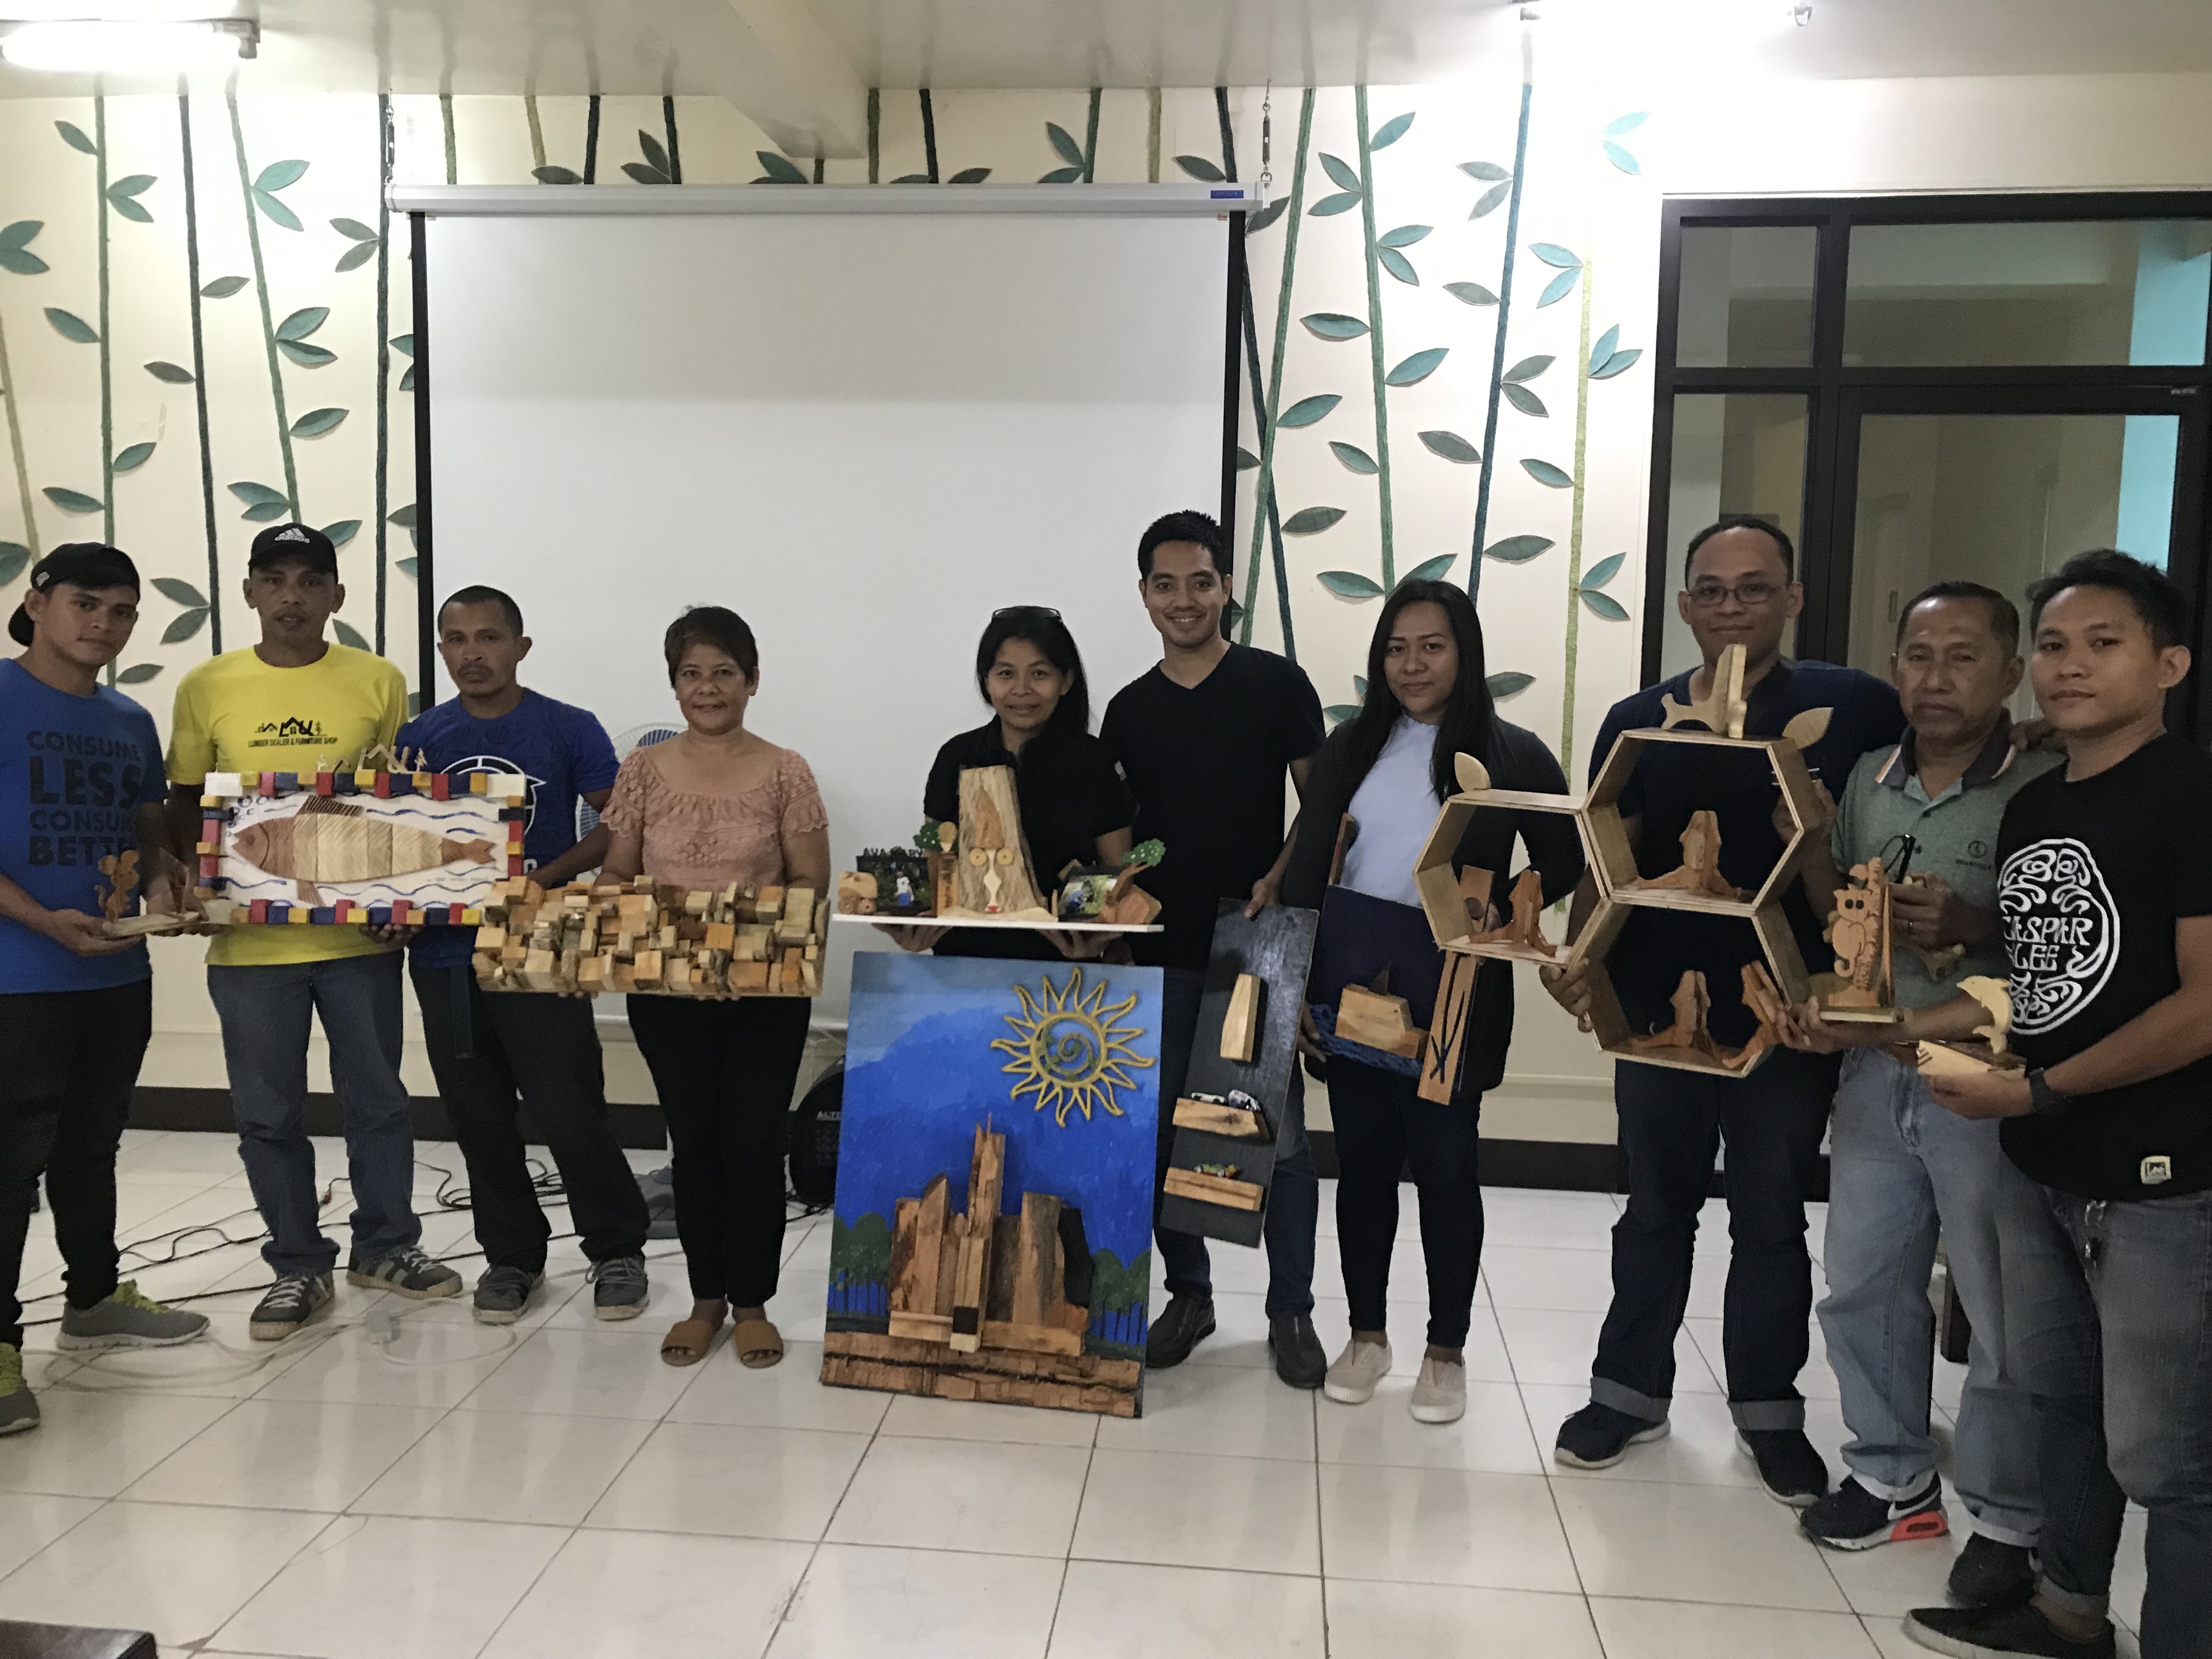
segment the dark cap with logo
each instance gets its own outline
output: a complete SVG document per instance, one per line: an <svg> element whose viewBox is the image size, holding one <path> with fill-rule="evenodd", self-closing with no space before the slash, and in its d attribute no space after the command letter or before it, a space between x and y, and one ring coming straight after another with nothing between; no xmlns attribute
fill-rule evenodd
<svg viewBox="0 0 2212 1659"><path fill-rule="evenodd" d="M305 563L310 570L333 576L338 572L335 544L323 532L304 524L295 522L267 526L252 541L246 568L250 571L294 560Z"/></svg>
<svg viewBox="0 0 2212 1659"><path fill-rule="evenodd" d="M135 564L126 554L111 546L93 543L76 543L60 545L34 565L28 580L31 591L44 593L64 582L91 589L127 586L137 592L142 586ZM33 627L26 609L19 604L8 623L9 635L16 643L27 647L33 642Z"/></svg>

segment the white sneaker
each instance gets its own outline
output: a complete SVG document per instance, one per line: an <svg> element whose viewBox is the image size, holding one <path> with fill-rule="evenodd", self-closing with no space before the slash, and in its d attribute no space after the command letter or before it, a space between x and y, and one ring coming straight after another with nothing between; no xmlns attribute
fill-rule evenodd
<svg viewBox="0 0 2212 1659"><path fill-rule="evenodd" d="M1327 1372L1322 1390L1330 1400L1350 1404L1366 1403L1371 1397L1379 1382L1389 1373L1392 1352L1387 1342L1377 1344L1364 1342L1352 1339Z"/></svg>
<svg viewBox="0 0 2212 1659"><path fill-rule="evenodd" d="M1425 1356L1411 1398L1409 1413L1418 1422L1442 1425L1456 1421L1464 1415L1466 1406L1466 1376L1465 1365Z"/></svg>

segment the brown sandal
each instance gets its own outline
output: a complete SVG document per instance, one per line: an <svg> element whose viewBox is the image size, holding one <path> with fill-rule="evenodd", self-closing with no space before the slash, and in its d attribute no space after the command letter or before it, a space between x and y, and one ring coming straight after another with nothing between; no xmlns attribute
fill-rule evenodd
<svg viewBox="0 0 2212 1659"><path fill-rule="evenodd" d="M660 1345L659 1355L663 1362L672 1366L695 1365L708 1355L720 1331L719 1322L696 1318L685 1318L672 1327Z"/></svg>
<svg viewBox="0 0 2212 1659"><path fill-rule="evenodd" d="M780 1363L786 1353L783 1340L775 1325L763 1317L739 1321L733 1328L732 1340L739 1362L750 1369L764 1369Z"/></svg>

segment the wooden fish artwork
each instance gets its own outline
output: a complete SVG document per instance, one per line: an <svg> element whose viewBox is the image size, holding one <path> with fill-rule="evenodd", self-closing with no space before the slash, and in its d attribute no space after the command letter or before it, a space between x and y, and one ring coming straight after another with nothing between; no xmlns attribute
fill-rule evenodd
<svg viewBox="0 0 2212 1659"><path fill-rule="evenodd" d="M269 875L292 879L298 886L301 901L312 906L323 903L314 883L374 880L436 868L450 863L489 863L495 850L490 841L441 836L369 814L362 805L323 796L305 798L296 813L286 817L260 820L236 831L229 842L233 853Z"/></svg>

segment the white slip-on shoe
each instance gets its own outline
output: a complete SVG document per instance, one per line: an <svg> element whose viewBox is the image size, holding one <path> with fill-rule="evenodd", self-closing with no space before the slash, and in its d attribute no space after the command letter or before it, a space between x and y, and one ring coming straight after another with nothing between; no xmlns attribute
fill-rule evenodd
<svg viewBox="0 0 2212 1659"><path fill-rule="evenodd" d="M1328 1370L1322 1390L1330 1400L1349 1404L1364 1403L1370 1399L1379 1382L1389 1372L1393 1356L1387 1341L1377 1345L1352 1339Z"/></svg>
<svg viewBox="0 0 2212 1659"><path fill-rule="evenodd" d="M1442 1425L1456 1421L1464 1415L1466 1406L1466 1371L1464 1364L1425 1356L1410 1399L1409 1412L1417 1422Z"/></svg>

